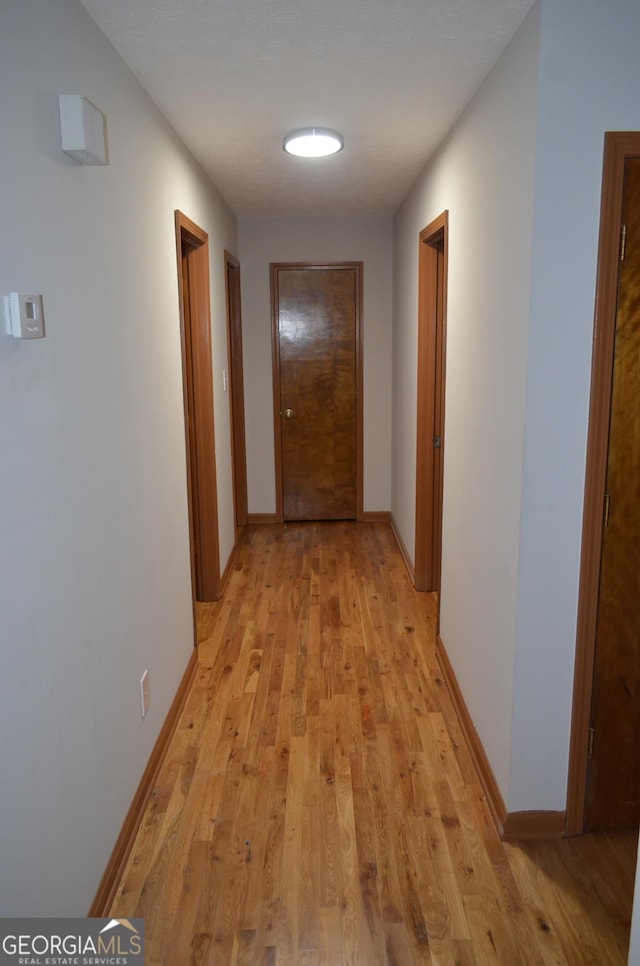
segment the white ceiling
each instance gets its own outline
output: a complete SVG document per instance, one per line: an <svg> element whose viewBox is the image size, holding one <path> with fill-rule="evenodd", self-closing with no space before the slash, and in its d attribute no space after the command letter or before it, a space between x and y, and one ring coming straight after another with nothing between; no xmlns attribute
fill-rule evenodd
<svg viewBox="0 0 640 966"><path fill-rule="evenodd" d="M534 0L81 0L85 6L238 215L382 214L394 212L427 160L500 55ZM344 134L345 150L330 159L310 161L289 157L282 149L282 137L294 128L311 125L334 128Z"/></svg>

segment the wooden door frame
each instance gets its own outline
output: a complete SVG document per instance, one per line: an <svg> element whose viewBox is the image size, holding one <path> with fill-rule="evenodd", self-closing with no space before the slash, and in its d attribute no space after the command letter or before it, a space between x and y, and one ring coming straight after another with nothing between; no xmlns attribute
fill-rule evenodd
<svg viewBox="0 0 640 966"><path fill-rule="evenodd" d="M194 600L211 601L220 598L220 578L213 389L208 234L177 209L175 219L182 355L190 545L192 584ZM186 248L189 267L191 310L187 319L184 311L183 252ZM194 405L192 414L188 403L188 386L192 383ZM188 334L192 348L190 370L187 343ZM194 480L191 466L196 467Z"/></svg>
<svg viewBox="0 0 640 966"><path fill-rule="evenodd" d="M363 376L362 341L363 262L294 262L270 263L272 332L272 352L274 424L275 475L276 489L276 523L284 523L284 492L282 468L282 424L280 408L280 363L278 329L278 271L283 270L306 270L351 269L355 271L355 337L356 373L356 521L363 520Z"/></svg>
<svg viewBox="0 0 640 966"><path fill-rule="evenodd" d="M448 211L444 211L419 233L417 420L416 469L416 506L414 584L418 591L440 591L442 538L445 378L447 283L448 267ZM435 447L435 436L440 438L440 448Z"/></svg>
<svg viewBox="0 0 640 966"><path fill-rule="evenodd" d="M586 465L580 575L567 798L566 834L581 834L584 830L589 736L595 655L598 600L603 533L603 510L605 497L617 303L620 242L625 159L640 156L640 132L610 132L605 135L595 307L591 383Z"/></svg>
<svg viewBox="0 0 640 966"><path fill-rule="evenodd" d="M242 327L240 288L240 263L230 252L224 250L227 317L228 373L232 454L232 467L235 523L236 528L246 526L248 521L248 508L243 368Z"/></svg>

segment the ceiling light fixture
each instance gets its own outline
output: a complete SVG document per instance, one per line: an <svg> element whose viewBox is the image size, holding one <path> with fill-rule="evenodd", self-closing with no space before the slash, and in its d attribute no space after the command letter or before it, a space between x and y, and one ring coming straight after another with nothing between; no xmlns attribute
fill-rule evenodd
<svg viewBox="0 0 640 966"><path fill-rule="evenodd" d="M283 141L283 149L288 153L299 157L312 158L329 156L342 150L344 143L341 135L329 129L311 127L294 131L286 136Z"/></svg>

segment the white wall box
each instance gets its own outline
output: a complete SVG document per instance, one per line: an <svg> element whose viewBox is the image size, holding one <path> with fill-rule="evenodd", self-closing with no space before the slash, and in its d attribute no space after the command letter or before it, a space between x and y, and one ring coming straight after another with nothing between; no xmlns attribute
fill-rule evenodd
<svg viewBox="0 0 640 966"><path fill-rule="evenodd" d="M87 99L79 95L59 95L59 102L62 149L82 164L91 165L108 165L107 153L106 116Z"/></svg>

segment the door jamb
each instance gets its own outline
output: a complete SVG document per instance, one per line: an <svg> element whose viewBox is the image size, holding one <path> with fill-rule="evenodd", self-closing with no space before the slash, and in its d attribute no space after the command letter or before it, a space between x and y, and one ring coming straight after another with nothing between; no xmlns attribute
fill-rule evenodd
<svg viewBox="0 0 640 966"><path fill-rule="evenodd" d="M416 514L414 584L417 591L439 591L441 566L444 436L446 318L448 260L448 211L444 211L419 234L417 421L416 478ZM435 436L440 438L440 447L435 446Z"/></svg>
<svg viewBox="0 0 640 966"><path fill-rule="evenodd" d="M586 467L574 680L567 794L566 833L570 835L583 833L588 759L588 745L593 685L604 499L605 495L617 301L620 232L624 179L624 164L627 157L640 156L640 132L609 132L605 135L596 290L591 381Z"/></svg>
<svg viewBox="0 0 640 966"><path fill-rule="evenodd" d="M220 598L220 576L213 394L208 234L177 209L175 220L182 355L183 391L185 414L185 436L187 455L187 481L189 501L189 528L193 600L212 601ZM188 259L190 286L190 310L186 319L184 309L183 248ZM193 409L191 414L188 399L188 386L192 385ZM192 352L188 353L186 339L190 337ZM195 480L192 469L195 465Z"/></svg>
<svg viewBox="0 0 640 966"><path fill-rule="evenodd" d="M276 523L284 523L284 495L282 471L282 424L280 406L280 363L278 329L278 271L288 269L321 270L331 268L355 270L355 330L356 378L356 521L363 521L363 423L364 419L363 394L363 354L362 349L363 327L363 262L357 262L302 262L270 263L271 291L273 394L274 416L274 441L276 500Z"/></svg>

